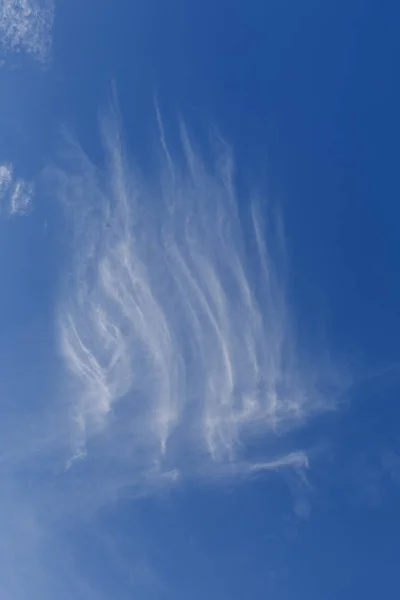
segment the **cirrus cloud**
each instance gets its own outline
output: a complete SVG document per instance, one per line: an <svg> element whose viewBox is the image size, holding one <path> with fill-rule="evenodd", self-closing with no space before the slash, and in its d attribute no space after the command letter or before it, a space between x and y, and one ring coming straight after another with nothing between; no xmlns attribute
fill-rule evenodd
<svg viewBox="0 0 400 600"><path fill-rule="evenodd" d="M281 442L320 412L332 409L345 384L339 373L317 361L312 362L293 334L292 318L285 295L283 234L276 218L267 222L260 216L273 213L253 197L240 198L236 188L233 157L230 148L220 140L216 143L213 164L208 165L196 149L183 123L180 127L181 160L174 157L168 146L158 110L162 163L155 177L148 179L133 166L127 154L116 110L102 120L102 136L107 164L103 170L94 165L77 144L71 143L73 160L67 168L52 171L71 229L71 263L64 281L58 313L59 344L70 377L65 380L71 391L69 416L73 450L67 466L72 468L77 460L93 465L101 458L114 465L113 473L120 472L125 486L177 481L184 477L221 477L252 475L266 469L303 468L308 464L306 453Z"/></svg>

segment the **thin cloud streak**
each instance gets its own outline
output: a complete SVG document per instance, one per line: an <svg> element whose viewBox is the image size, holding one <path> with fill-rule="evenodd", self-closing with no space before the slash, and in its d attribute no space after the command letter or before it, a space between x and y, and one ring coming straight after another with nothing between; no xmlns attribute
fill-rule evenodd
<svg viewBox="0 0 400 600"><path fill-rule="evenodd" d="M259 203L249 197L239 206L232 154L227 144L219 142L213 165L209 167L197 152L184 125L179 128L183 159L178 161L168 147L160 113L156 107L163 160L157 177L150 182L133 166L127 156L116 111L102 120L102 137L107 161L105 170L98 169L77 145L73 143L69 168L55 172L59 193L72 227L72 261L62 289L58 321L60 348L70 375L73 450L68 468L79 459L89 460L99 453L115 460L120 469L127 464L133 480L176 482L183 477L240 475L287 467L306 468L307 454L291 449L284 453L273 451L275 443L322 411L333 408L342 383L338 374L306 361L294 339L284 288L280 232L260 218ZM250 450L259 441L273 449L267 458Z"/></svg>
<svg viewBox="0 0 400 600"><path fill-rule="evenodd" d="M31 211L34 191L34 185L21 178L15 179L13 167L11 163L4 163L0 165L0 215L8 217L23 216L27 215Z"/></svg>

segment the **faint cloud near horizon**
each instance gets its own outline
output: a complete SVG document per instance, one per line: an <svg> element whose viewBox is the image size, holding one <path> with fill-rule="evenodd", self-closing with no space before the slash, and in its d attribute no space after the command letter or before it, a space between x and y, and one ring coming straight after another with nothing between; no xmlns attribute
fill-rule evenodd
<svg viewBox="0 0 400 600"><path fill-rule="evenodd" d="M3 56L11 53L25 53L42 63L47 61L50 55L51 45L51 34L54 16L54 7L53 0L0 0L0 43L1 53Z"/></svg>

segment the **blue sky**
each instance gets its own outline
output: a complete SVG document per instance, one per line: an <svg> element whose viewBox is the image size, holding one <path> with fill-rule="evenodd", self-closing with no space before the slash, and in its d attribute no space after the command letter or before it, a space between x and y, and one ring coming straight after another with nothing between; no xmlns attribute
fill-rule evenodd
<svg viewBox="0 0 400 600"><path fill-rule="evenodd" d="M306 600L398 598L400 456L398 395L400 322L397 147L400 132L398 66L400 48L397 3L239 0L118 0L0 0L0 473L0 599L236 599Z"/></svg>

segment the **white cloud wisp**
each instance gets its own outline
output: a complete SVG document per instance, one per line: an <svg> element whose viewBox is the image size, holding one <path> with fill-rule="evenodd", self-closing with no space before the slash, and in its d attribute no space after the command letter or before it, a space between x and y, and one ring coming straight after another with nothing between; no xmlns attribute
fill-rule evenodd
<svg viewBox="0 0 400 600"><path fill-rule="evenodd" d="M25 52L37 60L42 62L47 60L50 52L51 42L51 33L54 15L54 8L52 0L0 0L0 44L4 52Z"/></svg>
<svg viewBox="0 0 400 600"><path fill-rule="evenodd" d="M233 474L250 475L263 470L287 467L302 468L307 465L307 454L277 445L287 433L307 422L314 415L333 406L338 387L336 375L329 381L331 393L324 393L326 369L311 369L294 340L284 289L282 238L278 229L261 220L261 202L238 198L231 150L221 142L211 167L200 157L183 125L180 130L182 160L175 159L167 146L162 123L159 118L162 164L156 178L146 179L131 163L125 151L116 114L102 120L102 136L107 159L105 169L98 169L78 146L74 145L72 166L56 173L58 190L72 227L72 261L63 285L58 320L60 347L71 377L70 382L74 448L70 466L79 458L91 459L100 453L119 470L126 464L131 478L140 481L175 481L183 477L225 477Z"/></svg>
<svg viewBox="0 0 400 600"><path fill-rule="evenodd" d="M20 178L15 180L13 166L9 163L4 163L0 165L0 215L10 217L27 215L30 211L32 207L33 189L33 185L25 180Z"/></svg>

